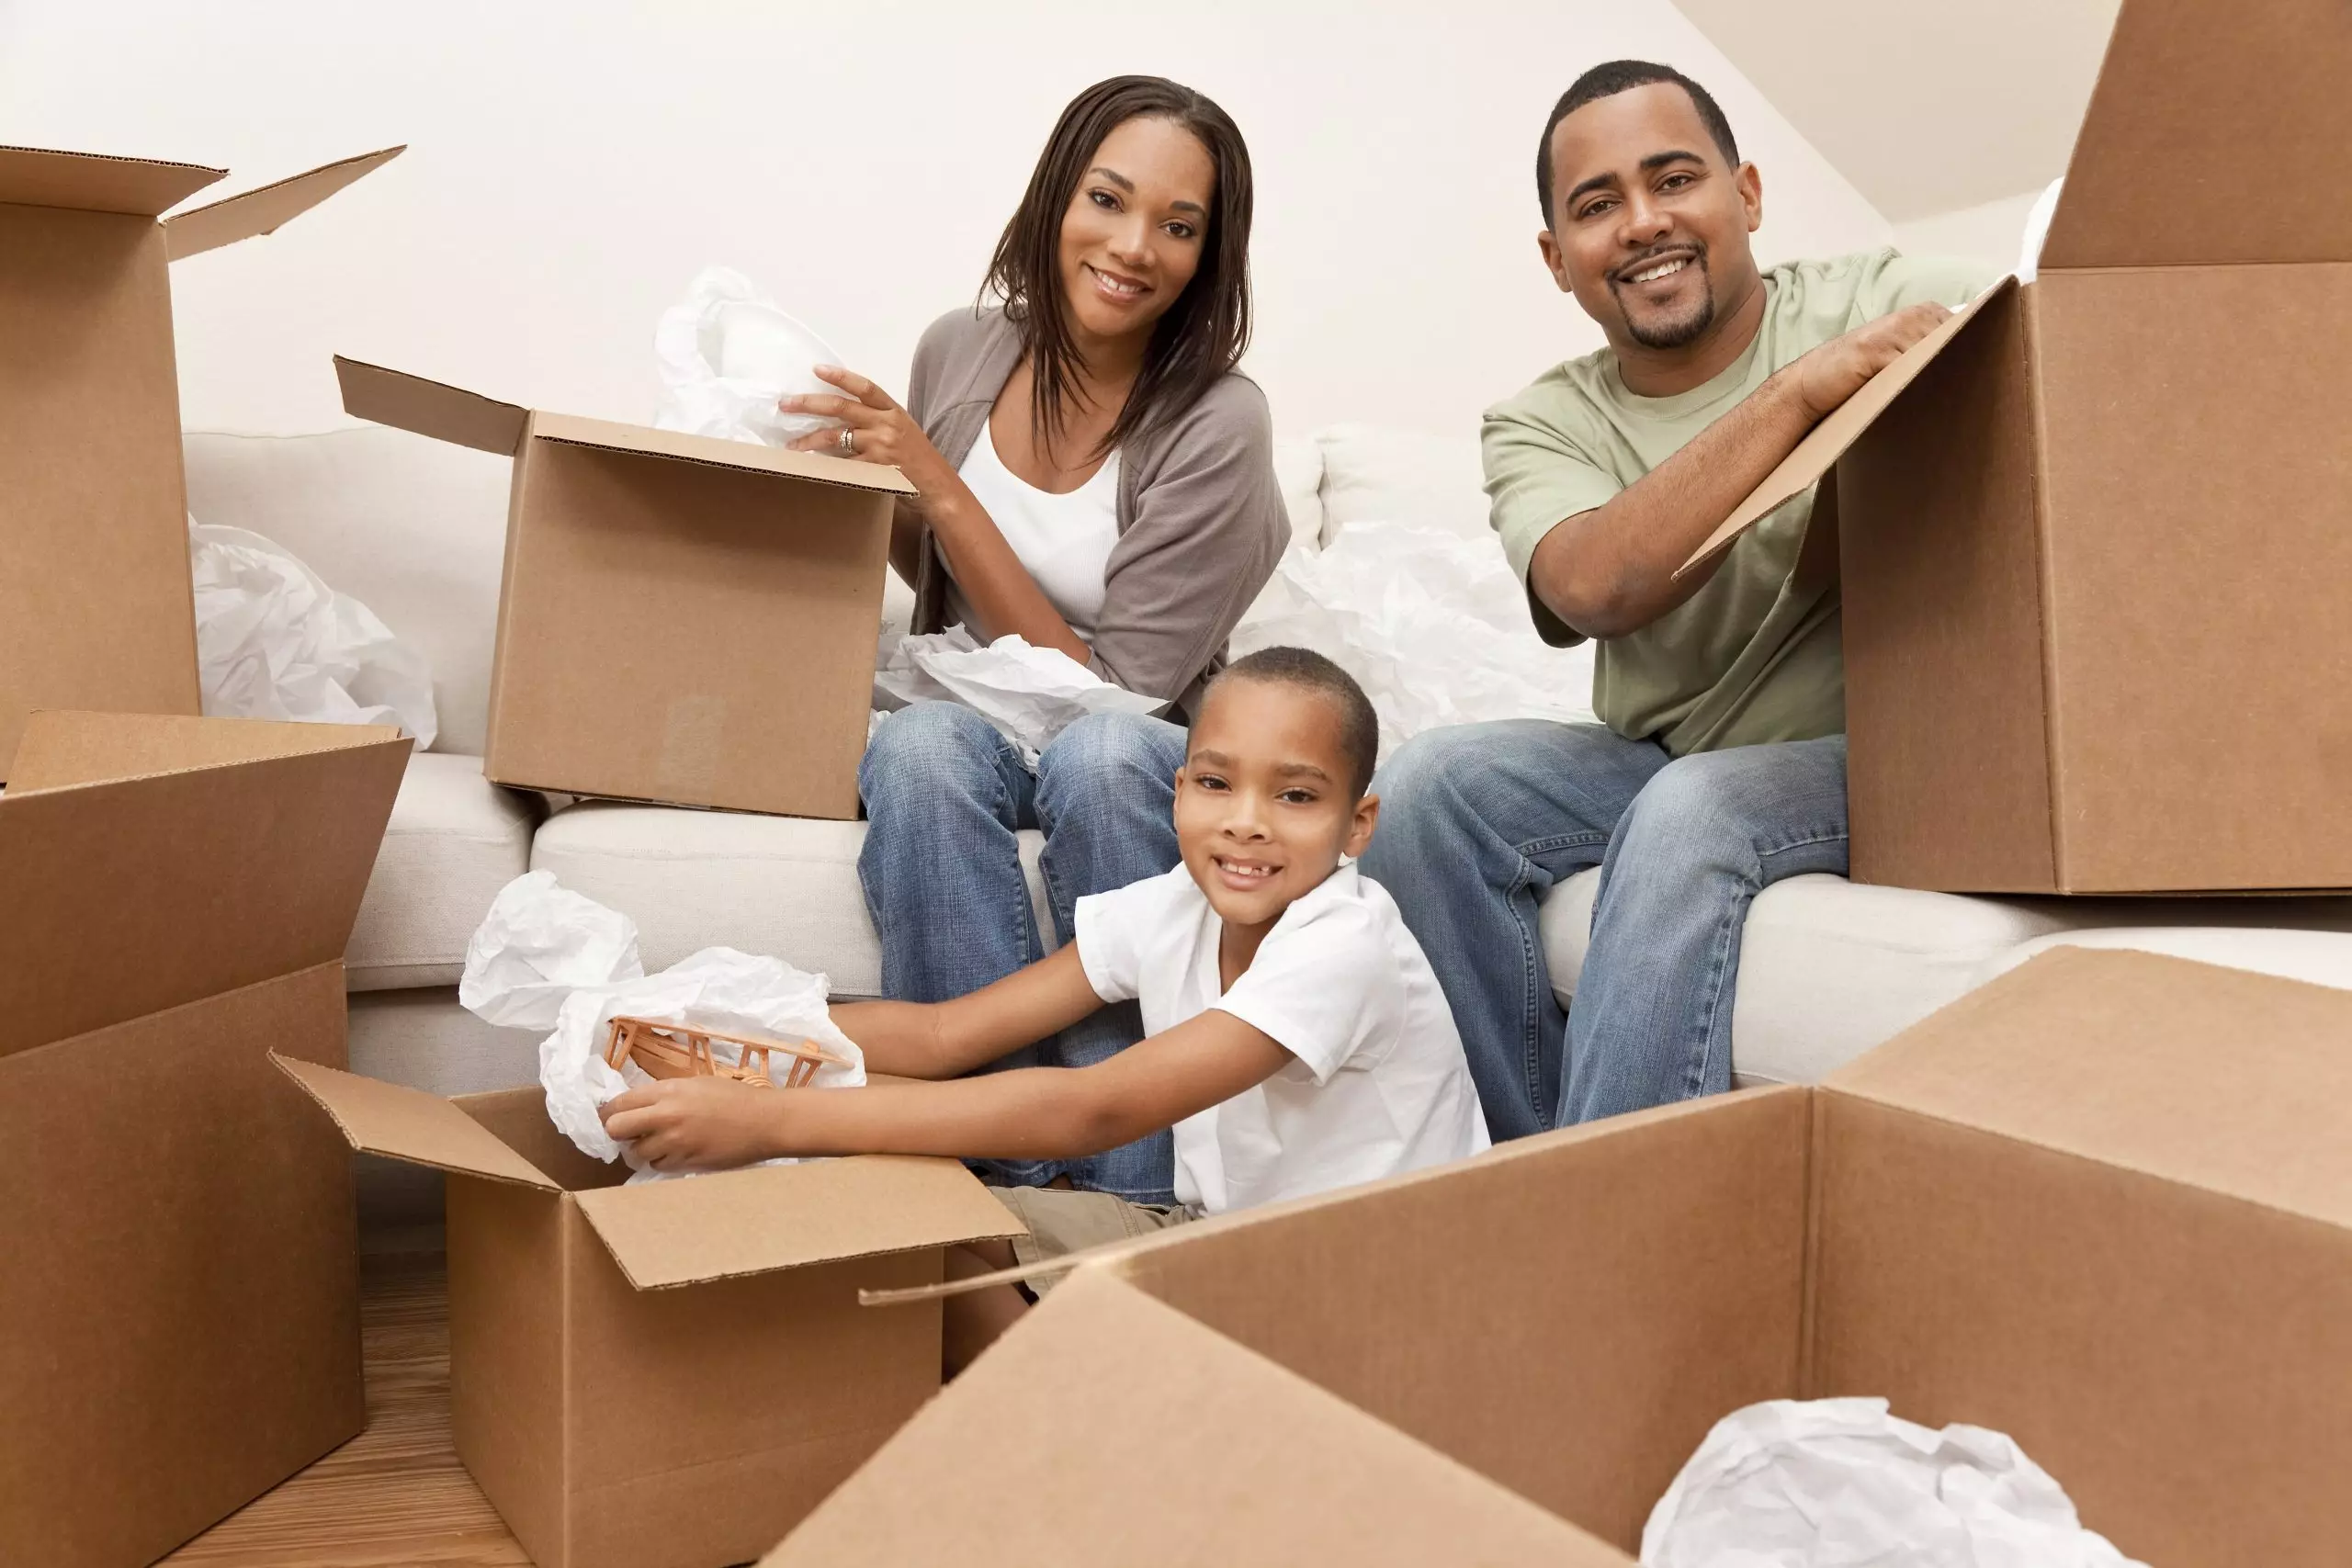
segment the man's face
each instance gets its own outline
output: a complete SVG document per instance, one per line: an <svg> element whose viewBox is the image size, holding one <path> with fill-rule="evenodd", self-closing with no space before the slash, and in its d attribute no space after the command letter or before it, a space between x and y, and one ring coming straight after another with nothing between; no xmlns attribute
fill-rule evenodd
<svg viewBox="0 0 2352 1568"><path fill-rule="evenodd" d="M1753 164L1728 165L1689 96L1678 85L1645 85L1583 106L1564 118L1552 133L1552 227L1538 238L1545 261L1562 289L1571 292L1613 342L1666 351L1684 347L1704 335L1724 303L1754 286L1757 272L1747 237L1760 224L1760 183Z"/></svg>

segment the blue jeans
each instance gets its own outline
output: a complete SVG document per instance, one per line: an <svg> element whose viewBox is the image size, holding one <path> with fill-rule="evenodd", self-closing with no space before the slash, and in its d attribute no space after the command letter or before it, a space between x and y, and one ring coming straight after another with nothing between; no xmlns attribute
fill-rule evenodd
<svg viewBox="0 0 2352 1568"><path fill-rule="evenodd" d="M1756 893L1777 880L1806 873L1844 873L1849 865L1844 737L1732 749L1673 759L1655 742L1628 740L1601 727L1523 719L1427 731L1400 749L1374 780L1383 813L1362 865L1395 897L1447 994L1496 1140L1729 1089L1733 999L1745 919ZM1587 956L1571 1009L1564 1011L1552 992L1537 924L1538 904L1557 881L1598 863L1602 876Z"/></svg>
<svg viewBox="0 0 2352 1568"><path fill-rule="evenodd" d="M1044 751L1033 772L1014 747L976 713L956 704L925 702L894 713L879 726L860 763L860 788L870 825L857 866L868 910L882 944L882 991L889 998L936 1003L967 995L1042 958L1045 950L1017 852L1016 829L1039 828L1046 838L1042 866L1052 918L1061 942L1072 941L1075 900L1167 872L1180 861L1172 822L1173 776L1183 761L1186 732L1175 724L1130 715L1095 715L1070 725ZM1164 1131L1136 1143L1072 1162L978 1162L990 1179L1011 1185L1042 1185L1065 1173L1078 1186L1148 1204L1172 1204L1172 1137ZM1131 1001L1106 1008L1052 1039L1017 1052L998 1066L1087 1066L1141 1038L1139 1011Z"/></svg>

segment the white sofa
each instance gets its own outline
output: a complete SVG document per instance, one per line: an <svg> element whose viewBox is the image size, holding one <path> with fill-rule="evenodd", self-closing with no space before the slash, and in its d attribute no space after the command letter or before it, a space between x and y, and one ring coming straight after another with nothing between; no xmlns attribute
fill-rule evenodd
<svg viewBox="0 0 2352 1568"><path fill-rule="evenodd" d="M455 1000L467 941L497 887L526 869L541 868L638 921L646 964L657 969L704 945L724 943L827 973L838 996L876 995L880 958L854 874L862 825L603 803L550 803L486 784L480 772L509 476L508 460L378 427L292 437L188 434L190 506L198 519L254 529L293 550L335 586L359 597L432 660L441 724L434 751L414 757L348 951L352 1056L357 1070L446 1093L512 1086L536 1077L535 1039L476 1021ZM1848 884L1810 875L1766 890L1747 925L1734 1024L1734 1069L1742 1082L1809 1081L1968 990L2033 945L2097 928L2127 928L2120 939L2352 986L2352 899L1994 900ZM1282 447L1284 485L1302 549L1356 521L1408 521L1487 538L1475 440L1343 425ZM1589 872L1557 887L1541 915L1554 987L1565 1001L1577 984L1596 876ZM1564 678L1589 680L1589 660L1564 654ZM909 600L896 583L886 613L905 616Z"/></svg>

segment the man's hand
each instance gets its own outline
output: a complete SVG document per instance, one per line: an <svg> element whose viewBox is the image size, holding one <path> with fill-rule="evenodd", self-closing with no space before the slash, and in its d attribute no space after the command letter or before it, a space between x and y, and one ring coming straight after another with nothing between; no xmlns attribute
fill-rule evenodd
<svg viewBox="0 0 2352 1568"><path fill-rule="evenodd" d="M633 1089L604 1106L601 1115L608 1135L632 1145L632 1153L648 1167L662 1172L699 1171L730 1168L774 1157L778 1152L784 1102L805 1091L757 1087L726 1078L695 1077L664 1080Z"/></svg>
<svg viewBox="0 0 2352 1568"><path fill-rule="evenodd" d="M1808 413L1817 421L1843 404L1873 377L1951 317L1951 311L1939 303L1926 302L1905 308L1844 334L1802 355L1794 367L1797 391Z"/></svg>

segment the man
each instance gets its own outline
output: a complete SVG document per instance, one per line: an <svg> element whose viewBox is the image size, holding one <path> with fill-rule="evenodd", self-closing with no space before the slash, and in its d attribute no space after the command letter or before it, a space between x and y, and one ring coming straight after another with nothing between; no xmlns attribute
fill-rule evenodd
<svg viewBox="0 0 2352 1568"><path fill-rule="evenodd" d="M1848 869L1843 685L1834 549L1802 551L1814 497L1792 500L1710 564L1678 580L1675 572L1816 423L1992 278L1962 266L1918 264L1885 251L1758 270L1748 238L1762 221L1761 181L1710 95L1667 66L1622 60L1586 72L1556 104L1537 152L1541 251L1555 280L1603 329L1608 347L1558 367L1484 416L1483 455L1493 522L1547 642L1598 641L1593 704L1606 728L1528 719L1424 733L1390 761L1377 786L1388 817L1363 864L1396 897L1447 991L1497 1139L1728 1089L1733 998L1745 918L1756 892L1782 876ZM1598 863L1603 878L1571 1015L1554 1001L1537 928L1537 903L1558 878Z"/></svg>

